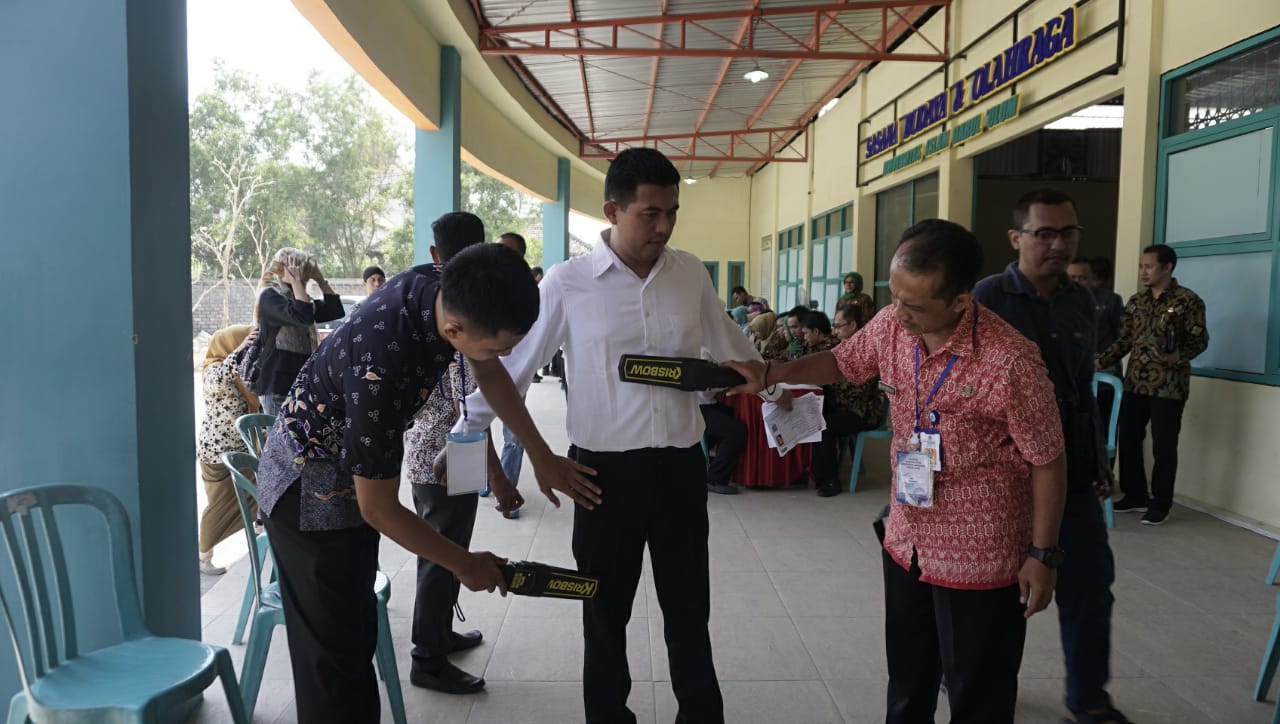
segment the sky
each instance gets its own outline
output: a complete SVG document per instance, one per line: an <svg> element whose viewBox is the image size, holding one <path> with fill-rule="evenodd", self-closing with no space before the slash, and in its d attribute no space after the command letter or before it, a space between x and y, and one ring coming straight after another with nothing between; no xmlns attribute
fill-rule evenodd
<svg viewBox="0 0 1280 724"><path fill-rule="evenodd" d="M264 86L279 85L292 89L302 89L309 71L315 69L330 80L339 80L354 72L288 0L188 0L188 47L189 95L191 99L212 88L214 59L221 58L229 67L246 71L258 77ZM378 109L392 121L392 125L408 145L413 143L414 125L371 87L369 95ZM570 232L584 239L591 240L604 225L594 219L570 213Z"/></svg>

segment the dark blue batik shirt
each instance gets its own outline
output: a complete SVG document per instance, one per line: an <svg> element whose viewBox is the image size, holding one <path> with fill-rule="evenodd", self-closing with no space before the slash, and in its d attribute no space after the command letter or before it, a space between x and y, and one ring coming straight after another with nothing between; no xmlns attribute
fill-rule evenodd
<svg viewBox="0 0 1280 724"><path fill-rule="evenodd" d="M276 426L263 453L259 474L260 504L269 515L277 499L294 481L301 480L301 526L303 530L334 529L361 524L352 476L379 479L399 477L404 453L402 434L454 357L454 350L437 332L434 308L440 285L441 266L421 265L396 276L359 305L353 316L322 342L303 366L281 408Z"/></svg>

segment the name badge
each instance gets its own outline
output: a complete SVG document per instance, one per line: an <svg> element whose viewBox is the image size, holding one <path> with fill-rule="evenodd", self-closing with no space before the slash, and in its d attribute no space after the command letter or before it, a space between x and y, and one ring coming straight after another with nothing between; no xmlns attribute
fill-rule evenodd
<svg viewBox="0 0 1280 724"><path fill-rule="evenodd" d="M931 471L937 472L942 470L942 450L940 433L936 430L925 430L920 432L920 451L931 458Z"/></svg>
<svg viewBox="0 0 1280 724"><path fill-rule="evenodd" d="M479 492L487 487L487 432L479 431L459 433L449 432L446 438L447 494L453 496Z"/></svg>
<svg viewBox="0 0 1280 724"><path fill-rule="evenodd" d="M930 508L934 505L933 488L933 461L929 455L921 451L896 451L897 464L895 474L895 496L898 502L915 507Z"/></svg>

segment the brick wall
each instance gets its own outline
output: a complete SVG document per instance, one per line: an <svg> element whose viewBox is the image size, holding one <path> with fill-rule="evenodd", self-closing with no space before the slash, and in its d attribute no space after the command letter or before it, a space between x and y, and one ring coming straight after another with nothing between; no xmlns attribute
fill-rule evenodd
<svg viewBox="0 0 1280 724"><path fill-rule="evenodd" d="M200 279L192 282L193 332L210 334L223 326L223 302L228 293L218 280ZM231 284L229 304L230 324L252 324L254 305L257 299L258 286L241 280L233 280ZM330 284L339 295L365 296L362 280L357 279L329 279ZM319 289L312 283L309 288L313 296L320 296Z"/></svg>

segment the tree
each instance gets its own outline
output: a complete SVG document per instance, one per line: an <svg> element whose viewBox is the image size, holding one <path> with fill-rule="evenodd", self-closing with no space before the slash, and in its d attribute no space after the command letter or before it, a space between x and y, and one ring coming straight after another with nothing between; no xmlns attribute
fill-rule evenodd
<svg viewBox="0 0 1280 724"><path fill-rule="evenodd" d="M314 172L304 195L308 230L327 269L336 275L357 276L368 261L381 261L380 244L395 223L388 213L400 183L409 172L401 158L404 150L399 140L394 137L386 120L369 104L365 89L354 75L336 84L325 82L313 71L306 87L306 114L310 130L305 145L307 164Z"/></svg>
<svg viewBox="0 0 1280 724"><path fill-rule="evenodd" d="M210 288L223 290L223 323L230 323L230 286L233 275L244 279L262 274L260 268L245 269L246 250L265 243L266 217L260 207L268 189L276 182L278 175L269 162L286 154L303 130L292 96L277 90L266 94L253 78L244 73L227 69L216 61L214 90L197 97L190 116L191 195L193 276L204 276L205 270L214 272L220 283Z"/></svg>
<svg viewBox="0 0 1280 724"><path fill-rule="evenodd" d="M461 208L478 216L484 223L487 234L493 239L506 232L513 231L528 237L527 230L540 220L540 210L532 198L516 190L499 180L483 173L463 162L461 177ZM536 258L541 259L541 251Z"/></svg>

